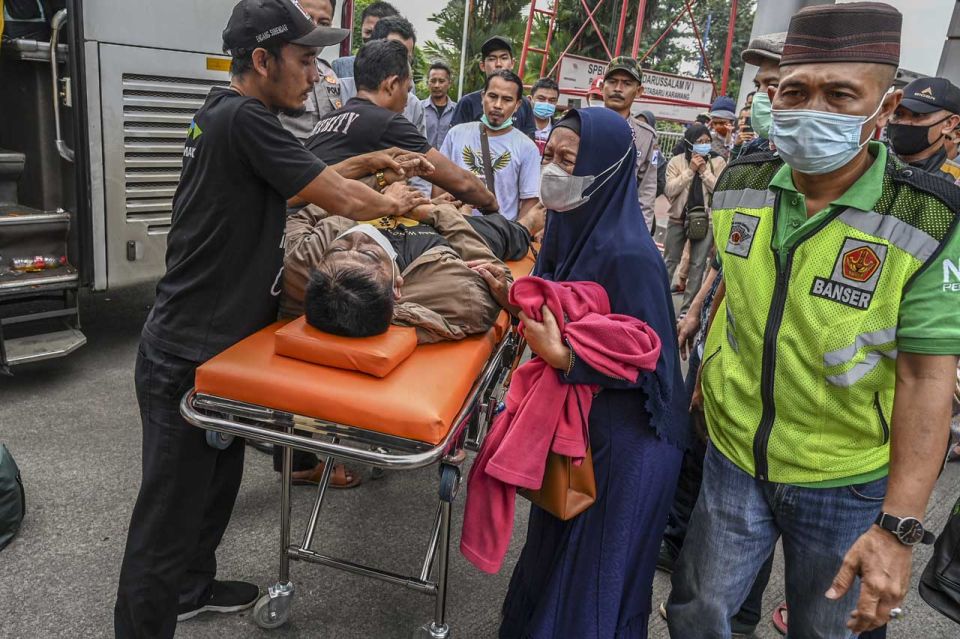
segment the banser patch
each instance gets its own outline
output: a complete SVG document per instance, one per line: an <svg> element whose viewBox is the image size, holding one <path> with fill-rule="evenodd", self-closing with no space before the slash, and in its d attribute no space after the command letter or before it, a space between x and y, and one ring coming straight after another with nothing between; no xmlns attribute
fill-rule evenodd
<svg viewBox="0 0 960 639"><path fill-rule="evenodd" d="M847 237L838 255L830 278L815 277L810 294L817 297L834 301L861 310L868 309L875 293L887 252L887 246L883 244Z"/></svg>
<svg viewBox="0 0 960 639"><path fill-rule="evenodd" d="M726 253L745 258L749 257L750 250L760 221L759 217L748 215L737 211L734 215L726 249Z"/></svg>

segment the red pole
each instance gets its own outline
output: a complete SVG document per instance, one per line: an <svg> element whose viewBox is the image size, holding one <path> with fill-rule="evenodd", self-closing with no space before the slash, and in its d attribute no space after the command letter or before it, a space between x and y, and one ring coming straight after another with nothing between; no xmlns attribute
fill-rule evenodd
<svg viewBox="0 0 960 639"><path fill-rule="evenodd" d="M530 11L524 37L524 39L518 68L520 77L524 78L525 67L530 39L536 11L537 0L532 0L530 6Z"/></svg>
<svg viewBox="0 0 960 639"><path fill-rule="evenodd" d="M720 94L726 95L727 90L732 53L732 49L735 30L736 16L738 4L737 0L732 0L729 22L726 47L723 66Z"/></svg>
<svg viewBox="0 0 960 639"><path fill-rule="evenodd" d="M627 15L628 0L623 0L621 8L621 12L615 48L615 55L620 56L621 54Z"/></svg>
<svg viewBox="0 0 960 639"><path fill-rule="evenodd" d="M585 0L580 0L581 4L587 12L588 21L593 24L593 26L603 48L609 59L614 57L606 43L605 38L601 29L594 18L594 14L596 10L602 2L599 3L592 11Z"/></svg>
<svg viewBox="0 0 960 639"><path fill-rule="evenodd" d="M345 57L351 55L353 27L353 20L354 0L345 0L342 11L341 20L341 28L350 30L350 36L340 44L340 56Z"/></svg>
<svg viewBox="0 0 960 639"><path fill-rule="evenodd" d="M639 47L640 43L643 26L646 4L646 0L639 0L638 12L632 48L632 56L630 57L636 58L639 51Z"/></svg>
<svg viewBox="0 0 960 639"><path fill-rule="evenodd" d="M547 68L549 61L549 53L555 29L555 25L557 14L557 4L561 0L553 0L552 10L549 14L550 18L548 28L544 49L547 53L543 53L540 73L540 77L545 77Z"/></svg>

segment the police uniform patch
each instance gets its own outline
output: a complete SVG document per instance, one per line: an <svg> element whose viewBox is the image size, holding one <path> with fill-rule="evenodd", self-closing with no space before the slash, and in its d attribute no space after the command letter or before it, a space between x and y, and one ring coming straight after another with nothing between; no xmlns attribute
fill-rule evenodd
<svg viewBox="0 0 960 639"><path fill-rule="evenodd" d="M728 240L725 252L734 255L744 258L748 258L756 232L758 226L761 218L737 212L734 215Z"/></svg>
<svg viewBox="0 0 960 639"><path fill-rule="evenodd" d="M839 252L829 279L818 277L814 278L810 294L814 296L833 301L862 310L868 309L875 293L882 270L882 266L887 254L887 245L848 237L847 236Z"/></svg>

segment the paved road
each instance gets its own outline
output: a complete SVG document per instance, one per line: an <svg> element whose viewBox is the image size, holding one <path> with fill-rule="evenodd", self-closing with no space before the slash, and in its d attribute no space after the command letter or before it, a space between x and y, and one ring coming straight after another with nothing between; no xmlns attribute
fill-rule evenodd
<svg viewBox="0 0 960 639"><path fill-rule="evenodd" d="M85 294L81 302L89 344L72 357L18 369L14 378L0 378L0 441L7 443L21 466L28 496L28 514L20 537L0 555L0 638L103 637L112 635L112 607L126 527L139 483L140 431L131 376L139 330L151 300L151 290L142 288L109 294ZM270 633L259 630L248 615L200 617L181 625L176 636L184 639L256 637L334 638L401 638L430 617L431 601L422 595L315 566L294 564L291 572L299 590L289 625ZM417 571L435 506L436 471L428 469L391 475L355 490L331 493L318 537L320 548L350 558L376 559L395 571ZM267 457L248 448L246 472L234 515L219 554L220 575L269 585L275 581L278 530L278 482ZM453 553L449 618L457 638L495 637L499 608L510 575L484 576ZM889 636L928 639L958 637L958 627L922 604L913 589L905 607L909 616ZM938 530L960 488L960 465L946 470L932 499L929 521ZM307 488L294 489L295 534L302 531L313 493ZM783 598L782 569L778 566L764 601L768 612ZM657 574L654 603L664 600L670 586L666 576ZM664 622L654 612L650 625L652 638L667 638ZM777 637L766 616L757 634L762 638ZM516 534L505 565L512 565L518 552L521 534ZM918 551L915 567L925 565L929 550ZM517 514L517 531L525 530L525 512ZM460 498L454 521L460 521L463 502Z"/></svg>

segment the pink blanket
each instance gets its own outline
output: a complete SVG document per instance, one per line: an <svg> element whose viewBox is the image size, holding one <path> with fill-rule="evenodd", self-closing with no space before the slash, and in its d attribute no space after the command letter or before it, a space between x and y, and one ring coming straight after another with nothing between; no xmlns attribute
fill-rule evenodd
<svg viewBox="0 0 960 639"><path fill-rule="evenodd" d="M599 387L566 382L561 374L536 356L515 371L506 399L506 409L495 420L470 473L460 551L480 570L495 574L500 568L512 533L516 488L539 489L542 482L547 455L551 451L577 459L585 457L588 441L588 419L594 395ZM563 338L579 359L605 376L636 381L641 371L655 370L660 350L660 339L649 326L633 317L611 314L607 294L601 286L592 282L551 282L535 277L525 277L516 281L510 290L510 301L521 308L526 315L538 321L542 320L541 307L546 304L556 318Z"/></svg>

